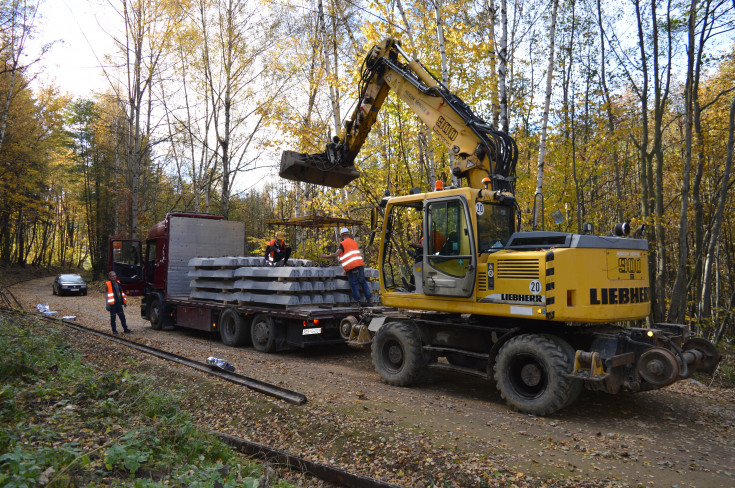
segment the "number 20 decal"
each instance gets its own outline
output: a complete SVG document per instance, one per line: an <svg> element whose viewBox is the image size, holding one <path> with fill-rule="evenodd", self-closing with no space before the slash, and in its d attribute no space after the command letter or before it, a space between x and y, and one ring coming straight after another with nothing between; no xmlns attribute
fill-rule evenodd
<svg viewBox="0 0 735 488"><path fill-rule="evenodd" d="M529 284L529 292L535 295L539 294L542 290L542 286L540 281L538 280L532 280Z"/></svg>

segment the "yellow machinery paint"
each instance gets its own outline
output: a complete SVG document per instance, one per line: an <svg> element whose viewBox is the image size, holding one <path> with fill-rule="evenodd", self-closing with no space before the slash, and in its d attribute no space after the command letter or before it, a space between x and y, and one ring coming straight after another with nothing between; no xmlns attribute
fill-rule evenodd
<svg viewBox="0 0 735 488"><path fill-rule="evenodd" d="M630 240L630 249L621 244L622 239L613 237L606 239L610 247L584 248L551 247L534 251L506 249L476 254L478 230L476 212L467 211L467 218L458 220L457 231L468 238L459 240L456 253L466 259L441 258L430 255L418 265L421 275L432 267L447 276L462 276L472 272L474 277L472 291L461 296L439 296L431 293L410 291L387 284L381 272L382 300L385 305L400 308L478 315L527 318L556 322L586 322L593 323L644 319L650 312L648 265L648 252L635 240ZM468 187L392 198L387 205L386 214L390 215L392 208L398 205L412 205L422 210L429 202L451 198L464 203L466 209L474 209L477 202L498 205L494 200ZM385 246L392 239L387 226L384 230L380 255L386 256ZM606 238L597 236L594 245L605 246Z"/></svg>

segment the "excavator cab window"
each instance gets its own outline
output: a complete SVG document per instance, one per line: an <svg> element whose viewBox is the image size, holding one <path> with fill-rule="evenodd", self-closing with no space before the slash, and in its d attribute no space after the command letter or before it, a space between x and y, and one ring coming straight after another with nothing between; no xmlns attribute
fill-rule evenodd
<svg viewBox="0 0 735 488"><path fill-rule="evenodd" d="M430 265L445 274L455 277L465 277L472 261L471 256L472 252L466 212L461 200L456 199L447 201L433 202L428 205L427 227L428 233L432 237L427 244L427 257Z"/></svg>
<svg viewBox="0 0 735 488"><path fill-rule="evenodd" d="M475 209L477 217L477 248L480 253L491 253L504 248L514 231L514 208L510 206L504 206L481 202L475 203Z"/></svg>
<svg viewBox="0 0 735 488"><path fill-rule="evenodd" d="M382 265L383 283L386 291L407 292L416 292L417 286L414 277L414 272L413 268L416 261L416 249L411 247L411 243L419 242L421 238L420 232L423 213L422 201L390 206L385 222L385 234L382 243Z"/></svg>

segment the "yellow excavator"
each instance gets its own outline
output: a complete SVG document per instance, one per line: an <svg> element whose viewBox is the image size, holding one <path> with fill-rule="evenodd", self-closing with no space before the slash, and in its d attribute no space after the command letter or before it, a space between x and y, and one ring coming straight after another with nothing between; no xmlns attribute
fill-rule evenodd
<svg viewBox="0 0 735 488"><path fill-rule="evenodd" d="M520 232L519 210L514 196L517 149L513 139L476 116L466 104L400 48L399 41L388 38L373 47L363 62L358 104L339 136L328 144L324 153L308 154L286 151L282 156L280 176L288 179L341 188L360 175L353 164L388 93L392 90L425 122L456 157L452 172L465 186L384 198L379 263L382 307L365 308L360 316L344 320L344 336L361 343L371 342L373 365L385 383L405 386L421 381L431 368L450 369L493 379L504 400L517 411L546 416L573 403L583 388L613 393L663 388L698 371L712 372L721 358L714 344L693 334L687 325L662 323L641 327L650 314L648 246L640 231L631 238L629 224L617 224L611 236L540 231Z"/></svg>

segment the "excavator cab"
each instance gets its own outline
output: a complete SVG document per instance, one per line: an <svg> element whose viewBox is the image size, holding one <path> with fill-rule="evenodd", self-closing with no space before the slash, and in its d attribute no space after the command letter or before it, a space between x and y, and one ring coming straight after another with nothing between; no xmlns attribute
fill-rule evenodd
<svg viewBox="0 0 735 488"><path fill-rule="evenodd" d="M452 306L437 297L475 302L476 281L480 275L478 268L487 258L488 254L504 249L514 231L515 213L514 200L509 200L503 205L489 198L479 198L475 190L464 188L456 188L437 192L416 194L392 198L388 201L381 248L381 277L383 285L383 304L394 306L410 303L415 308L421 300L421 308L445 311ZM421 229L420 235L416 235L416 229Z"/></svg>

